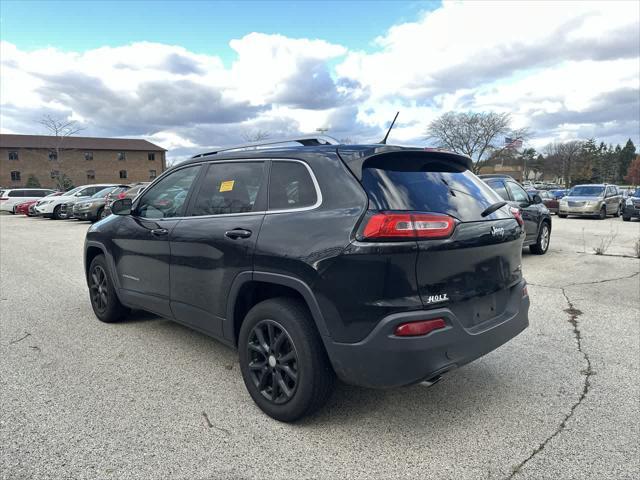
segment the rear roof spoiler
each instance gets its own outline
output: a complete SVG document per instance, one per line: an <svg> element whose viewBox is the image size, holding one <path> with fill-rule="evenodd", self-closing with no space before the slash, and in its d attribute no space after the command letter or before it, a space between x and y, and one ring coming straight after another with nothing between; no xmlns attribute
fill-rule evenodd
<svg viewBox="0 0 640 480"><path fill-rule="evenodd" d="M438 160L453 164L468 170L472 170L473 164L472 160L467 156L440 149L428 148L414 148L384 145L376 145L360 146L340 145L336 151L340 157L356 177L360 180L362 177L362 169L365 162L371 158L387 155L406 153L409 155L415 155L424 156L434 160Z"/></svg>

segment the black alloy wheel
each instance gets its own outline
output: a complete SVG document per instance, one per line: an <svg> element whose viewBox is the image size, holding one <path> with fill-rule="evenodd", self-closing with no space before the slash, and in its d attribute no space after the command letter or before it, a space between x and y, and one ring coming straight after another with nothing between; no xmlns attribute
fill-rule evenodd
<svg viewBox="0 0 640 480"><path fill-rule="evenodd" d="M295 394L298 384L298 356L292 340L289 334L282 325L273 320L265 319L255 325L250 334L247 346L249 361L248 365L251 373L251 379L261 395L274 404L283 404L289 401Z"/></svg>
<svg viewBox="0 0 640 480"><path fill-rule="evenodd" d="M101 265L95 265L91 272L90 281L90 289L91 301L97 312L104 314L109 306L109 292L106 273Z"/></svg>
<svg viewBox="0 0 640 480"><path fill-rule="evenodd" d="M606 219L607 215L606 206L603 205L600 211L599 215L599 219L603 220Z"/></svg>

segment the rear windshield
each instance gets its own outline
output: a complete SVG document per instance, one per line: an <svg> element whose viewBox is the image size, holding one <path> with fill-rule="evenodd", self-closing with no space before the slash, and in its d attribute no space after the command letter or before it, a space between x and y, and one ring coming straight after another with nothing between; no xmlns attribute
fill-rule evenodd
<svg viewBox="0 0 640 480"><path fill-rule="evenodd" d="M363 166L362 183L369 197L371 207L378 210L405 210L448 214L462 221L482 220L481 213L489 206L502 200L496 193L481 180L469 171L446 162L425 159L394 157L389 159L383 156L370 159ZM485 218L499 218L505 216L504 212L499 211Z"/></svg>

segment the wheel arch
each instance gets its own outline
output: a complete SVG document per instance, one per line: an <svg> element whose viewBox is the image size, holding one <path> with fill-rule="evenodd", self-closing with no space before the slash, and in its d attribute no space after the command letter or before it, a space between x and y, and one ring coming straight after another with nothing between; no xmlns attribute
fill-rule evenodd
<svg viewBox="0 0 640 480"><path fill-rule="evenodd" d="M249 309L259 302L270 298L285 297L296 298L302 301L307 307L322 338L328 337L329 333L318 303L310 287L300 279L286 275L267 272L242 272L236 276L233 283L228 296L224 336L237 347L238 336L242 322Z"/></svg>

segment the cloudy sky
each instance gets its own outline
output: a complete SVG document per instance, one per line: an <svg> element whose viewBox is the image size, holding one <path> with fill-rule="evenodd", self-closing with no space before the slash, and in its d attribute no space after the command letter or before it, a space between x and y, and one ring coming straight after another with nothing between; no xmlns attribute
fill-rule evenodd
<svg viewBox="0 0 640 480"><path fill-rule="evenodd" d="M534 134L529 144L538 148L553 140L595 137L608 142L640 141L640 2L416 2L250 2L37 2L1 0L0 7L0 130L4 133L44 134L37 121L45 114L76 120L84 126L83 136L143 137L170 150L170 159L177 160L207 148L241 142L243 135L264 129L277 139L328 127L330 136L362 142L379 140L397 110L401 112L390 142L421 145L428 122L446 111L492 111L512 113L514 127L529 127Z"/></svg>

